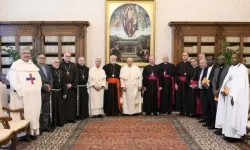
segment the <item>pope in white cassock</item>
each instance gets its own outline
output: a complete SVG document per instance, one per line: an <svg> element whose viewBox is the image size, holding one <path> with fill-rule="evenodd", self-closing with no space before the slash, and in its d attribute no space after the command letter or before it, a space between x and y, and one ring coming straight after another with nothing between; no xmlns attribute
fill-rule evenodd
<svg viewBox="0 0 250 150"><path fill-rule="evenodd" d="M39 121L41 106L41 90L42 84L40 75L38 71L40 70L33 64L34 63L30 60L31 56L31 51L27 48L23 48L20 53L21 59L18 60L13 63L7 75L7 79L9 80L11 88L10 95L10 107L11 109L15 109L24 108L24 119L30 121L30 127L31 129L30 134L33 135L39 135ZM19 118L21 117L17 118L17 114L12 114L11 116L15 119L21 119Z"/></svg>
<svg viewBox="0 0 250 150"><path fill-rule="evenodd" d="M132 115L132 114L136 114L142 112L142 99L141 95L142 83L142 75L140 70L138 66L134 65L133 64L133 60L132 58L128 58L127 60L127 64L121 68L120 77L121 82L121 86L123 90L122 99L123 99L122 103L124 104L122 106L123 110L123 114Z"/></svg>
<svg viewBox="0 0 250 150"><path fill-rule="evenodd" d="M104 70L100 67L101 65L101 59L99 58L97 58L95 62L96 65L92 68L90 69L89 74L89 81L90 94L89 105L90 111L90 115L94 117L103 117L101 116L104 115L103 105L104 107L104 90L106 86L106 75Z"/></svg>
<svg viewBox="0 0 250 150"><path fill-rule="evenodd" d="M226 139L230 142L235 142L239 140L245 133L246 135L246 127L248 118L249 100L249 91L248 70L243 64L239 63L239 57L237 54L233 54L232 58L231 59L233 65L230 68L227 75L224 80L218 100L218 104L216 120L216 128L222 128L222 134L225 135Z"/></svg>

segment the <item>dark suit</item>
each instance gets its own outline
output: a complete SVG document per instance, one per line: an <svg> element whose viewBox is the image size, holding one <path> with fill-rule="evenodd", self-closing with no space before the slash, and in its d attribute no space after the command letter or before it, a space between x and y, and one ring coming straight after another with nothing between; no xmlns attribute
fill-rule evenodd
<svg viewBox="0 0 250 150"><path fill-rule="evenodd" d="M213 90L217 90L219 91L223 83L224 79L226 76L230 67L231 66L226 65L224 66L219 79L218 78L219 73L220 69L220 67L216 68L214 72L214 77L212 81ZM218 87L217 89L216 85L217 87L217 82L219 82Z"/></svg>
<svg viewBox="0 0 250 150"><path fill-rule="evenodd" d="M220 91L221 87L226 76L230 67L231 66L225 65L223 68L219 67L215 69L214 74L213 80L212 81L212 85L213 91L217 90ZM217 101L215 101L215 113L213 115L213 123L215 123L217 108ZM220 77L218 78L220 70L220 68L222 69L221 72ZM214 95L213 95L214 97L216 96Z"/></svg>
<svg viewBox="0 0 250 150"><path fill-rule="evenodd" d="M216 109L213 93L213 89L212 82L214 75L215 68L218 66L214 65L213 66L209 75L208 79L210 82L208 87L205 92L206 100L207 98L206 104L207 102L206 106L207 105L205 112L206 120L208 125L212 125L213 124L214 126L215 120L215 112L216 114L215 107ZM206 73L208 71L208 67L205 69L207 70Z"/></svg>
<svg viewBox="0 0 250 150"><path fill-rule="evenodd" d="M37 67L41 70L39 70L40 77L41 75L42 85L41 93L42 97L42 104L40 120L40 125L41 131L48 129L50 124L51 124L50 111L50 92L49 88L44 84L46 84L50 85L52 89L53 81L52 75L50 69L47 65L44 65L44 66L46 73L46 75L44 72L42 68L42 65L38 64L37 63Z"/></svg>

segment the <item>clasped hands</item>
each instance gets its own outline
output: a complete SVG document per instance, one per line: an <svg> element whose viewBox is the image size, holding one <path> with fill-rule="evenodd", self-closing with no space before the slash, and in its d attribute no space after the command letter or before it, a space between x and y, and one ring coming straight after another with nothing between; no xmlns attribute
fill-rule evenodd
<svg viewBox="0 0 250 150"><path fill-rule="evenodd" d="M208 83L202 83L202 87L204 88L208 88Z"/></svg>
<svg viewBox="0 0 250 150"><path fill-rule="evenodd" d="M103 86L99 87L95 86L92 87L97 91L101 91L100 90L106 87Z"/></svg>
<svg viewBox="0 0 250 150"><path fill-rule="evenodd" d="M47 87L48 91L49 93L51 90L51 86L48 84L43 84Z"/></svg>
<svg viewBox="0 0 250 150"><path fill-rule="evenodd" d="M194 84L188 86L192 89L196 89L198 87L197 83L196 85L192 85Z"/></svg>
<svg viewBox="0 0 250 150"><path fill-rule="evenodd" d="M72 86L72 84L68 83L67 85L67 89L70 89Z"/></svg>
<svg viewBox="0 0 250 150"><path fill-rule="evenodd" d="M126 92L126 87L122 87L122 91L125 92ZM141 91L142 89L142 87L138 87L138 91Z"/></svg>

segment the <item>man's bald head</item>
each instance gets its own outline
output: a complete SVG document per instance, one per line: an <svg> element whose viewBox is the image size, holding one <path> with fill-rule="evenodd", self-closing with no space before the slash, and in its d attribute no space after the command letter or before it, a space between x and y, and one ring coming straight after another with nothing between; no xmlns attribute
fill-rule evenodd
<svg viewBox="0 0 250 150"><path fill-rule="evenodd" d="M226 60L224 55L219 55L217 59L217 63L219 66L223 66L225 64Z"/></svg>
<svg viewBox="0 0 250 150"><path fill-rule="evenodd" d="M188 61L188 58L189 56L187 52L183 52L182 55L182 59L184 62Z"/></svg>
<svg viewBox="0 0 250 150"><path fill-rule="evenodd" d="M78 58L78 63L80 66L84 66L85 64L85 58L82 56Z"/></svg>
<svg viewBox="0 0 250 150"><path fill-rule="evenodd" d="M155 64L155 56L154 55L150 55L149 58L149 62L151 65Z"/></svg>
<svg viewBox="0 0 250 150"><path fill-rule="evenodd" d="M198 56L198 60L205 59L205 54L203 53L199 53Z"/></svg>
<svg viewBox="0 0 250 150"><path fill-rule="evenodd" d="M26 48L21 49L20 54L21 59L26 62L28 62L31 58L31 53L30 49L26 47Z"/></svg>
<svg viewBox="0 0 250 150"><path fill-rule="evenodd" d="M162 59L164 63L168 63L169 61L169 56L166 54L165 54Z"/></svg>
<svg viewBox="0 0 250 150"><path fill-rule="evenodd" d="M64 55L64 61L67 63L69 63L71 58L71 53L69 52L65 52Z"/></svg>
<svg viewBox="0 0 250 150"><path fill-rule="evenodd" d="M56 69L60 68L59 67L60 61L58 58L53 58L52 61L52 66Z"/></svg>
<svg viewBox="0 0 250 150"><path fill-rule="evenodd" d="M110 58L110 62L111 64L115 64L117 60L117 56L113 55L111 55Z"/></svg>
<svg viewBox="0 0 250 150"><path fill-rule="evenodd" d="M205 59L201 59L199 62L199 64L200 68L205 69L203 68L207 67L207 60Z"/></svg>

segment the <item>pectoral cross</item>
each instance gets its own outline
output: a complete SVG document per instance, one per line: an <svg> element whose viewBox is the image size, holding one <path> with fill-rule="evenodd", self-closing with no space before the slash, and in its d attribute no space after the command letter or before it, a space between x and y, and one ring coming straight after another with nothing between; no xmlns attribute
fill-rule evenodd
<svg viewBox="0 0 250 150"><path fill-rule="evenodd" d="M35 78L31 75L33 74L29 74L29 78L26 78L27 82L28 81L30 80L32 85L33 83L34 85L34 82Z"/></svg>

